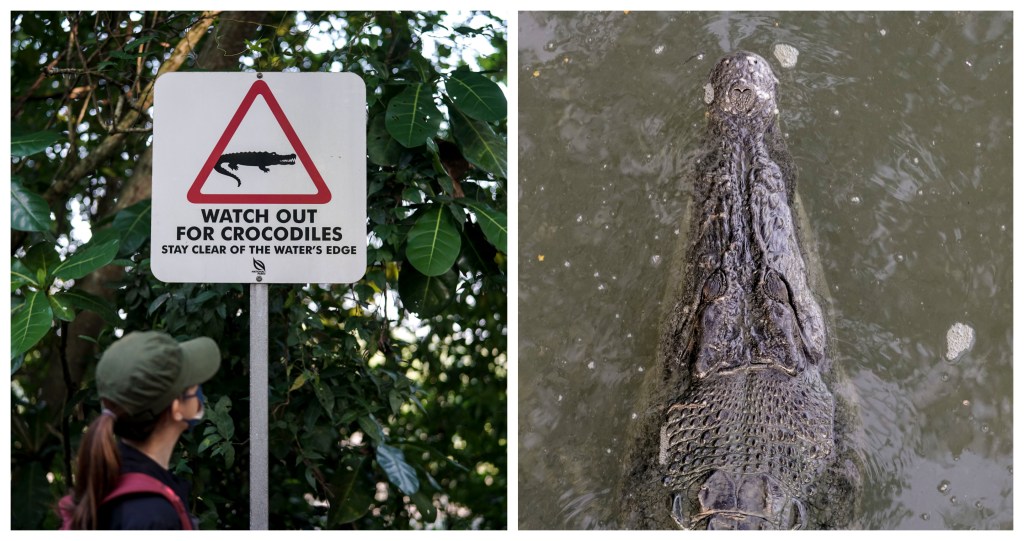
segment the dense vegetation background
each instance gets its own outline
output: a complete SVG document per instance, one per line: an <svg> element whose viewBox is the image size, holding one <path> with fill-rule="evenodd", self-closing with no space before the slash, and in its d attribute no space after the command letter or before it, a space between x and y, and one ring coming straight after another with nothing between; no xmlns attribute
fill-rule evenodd
<svg viewBox="0 0 1024 541"><path fill-rule="evenodd" d="M237 284L168 284L155 280L149 270L153 85L158 75L173 71L351 71L364 78L368 97L368 251L366 276L356 284L270 285L270 523L272 528L506 528L506 102L501 86L506 81L506 23L487 13L166 12L14 13L12 17L11 307L12 528L56 528L51 505L71 487L72 462L84 427L99 413L92 373L101 351L122 332L159 328L181 339L211 335L227 356L218 375L205 386L208 422L183 438L171 469L193 481L194 509L204 528L248 528L248 286Z"/></svg>

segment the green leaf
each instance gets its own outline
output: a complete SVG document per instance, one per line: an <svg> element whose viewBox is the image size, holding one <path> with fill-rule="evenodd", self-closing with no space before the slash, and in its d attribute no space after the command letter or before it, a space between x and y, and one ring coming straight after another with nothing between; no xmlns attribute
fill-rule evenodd
<svg viewBox="0 0 1024 541"><path fill-rule="evenodd" d="M80 278L109 263L113 260L117 253L119 243L116 239L95 245L89 242L55 268L52 275L65 281Z"/></svg>
<svg viewBox="0 0 1024 541"><path fill-rule="evenodd" d="M53 222L51 218L49 206L41 196L27 189L18 180L11 178L11 228L20 231L37 232L50 231Z"/></svg>
<svg viewBox="0 0 1024 541"><path fill-rule="evenodd" d="M434 505L431 496L421 491L419 491L414 494L410 495L410 499L422 516L424 522L428 524L435 522L437 517L437 510Z"/></svg>
<svg viewBox="0 0 1024 541"><path fill-rule="evenodd" d="M386 439L381 427L377 420L371 415L367 415L359 417L358 422L364 433L376 442L383 443Z"/></svg>
<svg viewBox="0 0 1024 541"><path fill-rule="evenodd" d="M437 276L451 268L458 256L461 245L461 239L457 228L444 208L440 206L434 206L418 219L409 232L407 239L406 256L409 262L421 273L428 276Z"/></svg>
<svg viewBox="0 0 1024 541"><path fill-rule="evenodd" d="M46 281L47 273L45 270L36 270L29 259L32 254L32 250L22 259L13 258L11 265L11 292L15 291L23 285L27 284L40 289ZM59 258L54 251L53 255L59 265Z"/></svg>
<svg viewBox="0 0 1024 541"><path fill-rule="evenodd" d="M392 484L396 486L404 493L408 495L415 494L419 489L419 481L413 468L405 460L403 452L399 449L385 444L378 444L376 450L377 461L388 477Z"/></svg>
<svg viewBox="0 0 1024 541"><path fill-rule="evenodd" d="M142 36L135 39L125 44L122 48L123 51L136 50L140 46L145 43L153 41L158 39L158 35L152 34L150 35Z"/></svg>
<svg viewBox="0 0 1024 541"><path fill-rule="evenodd" d="M118 212L113 221L112 228L120 233L120 241L119 254L134 254L151 236L151 200L146 199Z"/></svg>
<svg viewBox="0 0 1024 541"><path fill-rule="evenodd" d="M467 199L461 199L459 202L474 211L476 220L480 226L489 242L502 252L507 253L507 216L503 213L495 210L485 203Z"/></svg>
<svg viewBox="0 0 1024 541"><path fill-rule="evenodd" d="M438 175L436 178L441 185L444 193L449 196L454 196L454 183L448 171L444 166L441 160L436 144L430 148L433 168Z"/></svg>
<svg viewBox="0 0 1024 541"><path fill-rule="evenodd" d="M307 467L305 471L305 478L307 482L314 491L317 491L317 486L313 470L311 467Z"/></svg>
<svg viewBox="0 0 1024 541"><path fill-rule="evenodd" d="M322 407L332 421L334 420L334 395L329 386L325 385L319 377L317 377L313 385L315 394Z"/></svg>
<svg viewBox="0 0 1024 541"><path fill-rule="evenodd" d="M429 83L435 78L436 72L434 67L431 61L425 58L417 51L413 50L408 52L408 59L419 76L421 82L425 83Z"/></svg>
<svg viewBox="0 0 1024 541"><path fill-rule="evenodd" d="M206 436L200 443L199 447L197 449L197 453L201 453L212 446L222 441L221 435L216 434L212 434Z"/></svg>
<svg viewBox="0 0 1024 541"><path fill-rule="evenodd" d="M470 222L463 231L463 248L461 252L459 265L460 269L471 274L479 273L485 276L496 276L501 274L500 268L495 261L497 250L486 238L478 224Z"/></svg>
<svg viewBox="0 0 1024 541"><path fill-rule="evenodd" d="M430 88L423 84L410 85L402 92L390 100L387 109L385 123L386 129L399 143L408 148L413 148L425 144L426 140L436 135L442 120L442 115L434 103Z"/></svg>
<svg viewBox="0 0 1024 541"><path fill-rule="evenodd" d="M403 405L404 401L398 392L394 388L388 392L388 400L391 410L394 415L397 415L401 413L401 406Z"/></svg>
<svg viewBox="0 0 1024 541"><path fill-rule="evenodd" d="M43 241L32 246L21 261L30 272L37 274L41 271L43 276L48 277L51 273L61 262L60 258L54 244L48 241ZM45 282L38 282L42 284Z"/></svg>
<svg viewBox="0 0 1024 541"><path fill-rule="evenodd" d="M150 49L149 51L138 51L129 53L121 51L112 51L110 54L111 57L123 60L133 60L139 57L147 56L156 53Z"/></svg>
<svg viewBox="0 0 1024 541"><path fill-rule="evenodd" d="M118 316L117 311L111 302L76 288L60 294L63 302L78 310L88 310L98 314L108 325L118 325L122 323L122 319Z"/></svg>
<svg viewBox="0 0 1024 541"><path fill-rule="evenodd" d="M10 517L10 528L15 529L42 529L47 514L52 512L44 502L52 501L51 486L47 479L48 468L40 459L20 463L21 468L11 468L11 493L16 496L11 498Z"/></svg>
<svg viewBox="0 0 1024 541"><path fill-rule="evenodd" d="M491 80L478 73L462 70L456 70L449 78L446 84L447 93L456 107L469 116L476 119L488 122L500 121L507 116L507 99L499 86Z"/></svg>
<svg viewBox="0 0 1024 541"><path fill-rule="evenodd" d="M61 293L51 296L47 296L54 316L61 320L69 322L73 321L75 317L75 313L71 306Z"/></svg>
<svg viewBox="0 0 1024 541"><path fill-rule="evenodd" d="M307 375L305 371L304 371L298 375L289 389L289 393L294 391L300 388L305 384Z"/></svg>
<svg viewBox="0 0 1024 541"><path fill-rule="evenodd" d="M367 151L369 159L373 164L384 166L393 166L398 164L403 148L401 144L388 133L385 120L386 114L377 114L370 120L367 137Z"/></svg>
<svg viewBox="0 0 1024 541"><path fill-rule="evenodd" d="M27 284L38 288L40 285L36 277L22 262L20 259L12 259L11 268L11 291L14 292L22 286Z"/></svg>
<svg viewBox="0 0 1024 541"><path fill-rule="evenodd" d="M229 442L233 437L235 428L233 420L230 415L231 403L230 397L226 395L222 395L210 413L218 432L224 440Z"/></svg>
<svg viewBox="0 0 1024 541"><path fill-rule="evenodd" d="M53 319L52 311L45 292L39 291L33 291L26 295L24 302L12 309L11 320L11 359L29 350L49 332Z"/></svg>
<svg viewBox="0 0 1024 541"><path fill-rule="evenodd" d="M47 130L29 134L12 136L11 141L11 153L12 157L26 157L43 151L48 148L62 138L61 133L51 130Z"/></svg>
<svg viewBox="0 0 1024 541"><path fill-rule="evenodd" d="M12 376L23 366L25 358L24 353L13 358L11 364L11 374Z"/></svg>
<svg viewBox="0 0 1024 541"><path fill-rule="evenodd" d="M459 147L467 161L488 172L500 178L507 178L507 143L487 124L469 117L457 108L451 108L451 116L450 121L452 132Z"/></svg>
<svg viewBox="0 0 1024 541"><path fill-rule="evenodd" d="M235 450L233 445L229 442L225 442L221 444L221 447L224 457L225 466L230 469L234 463L235 457Z"/></svg>
<svg viewBox="0 0 1024 541"><path fill-rule="evenodd" d="M442 274L437 276L426 276L411 266L401 268L398 285L400 298L406 309L417 314L422 319L433 317L449 306L455 297L458 276L456 272L450 268Z"/></svg>
<svg viewBox="0 0 1024 541"><path fill-rule="evenodd" d="M365 472L366 458L361 456L343 458L338 466L329 483L333 495L330 500L331 505L328 516L328 526L335 527L355 521L368 513L374 502L374 487L365 481Z"/></svg>

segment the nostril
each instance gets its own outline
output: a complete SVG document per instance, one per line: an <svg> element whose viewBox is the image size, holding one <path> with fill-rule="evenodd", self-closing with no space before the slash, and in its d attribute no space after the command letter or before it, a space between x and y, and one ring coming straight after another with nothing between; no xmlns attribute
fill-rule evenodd
<svg viewBox="0 0 1024 541"><path fill-rule="evenodd" d="M754 108L756 102L754 89L750 85L744 84L739 84L731 88L729 97L736 112L748 112Z"/></svg>

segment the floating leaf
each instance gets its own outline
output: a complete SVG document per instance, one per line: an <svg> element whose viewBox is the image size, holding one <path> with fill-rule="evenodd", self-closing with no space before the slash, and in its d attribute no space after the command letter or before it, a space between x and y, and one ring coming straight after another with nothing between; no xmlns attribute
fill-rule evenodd
<svg viewBox="0 0 1024 541"><path fill-rule="evenodd" d="M385 121L386 130L400 143L407 148L417 147L426 143L427 139L435 136L440 126L442 115L435 105L432 94L427 86L423 84L410 85L401 93L389 101Z"/></svg>
<svg viewBox="0 0 1024 541"><path fill-rule="evenodd" d="M425 276L436 276L442 274L452 266L457 258L460 250L461 241L459 233L451 218L443 207L435 206L429 210L417 220L408 234L407 241L406 255L409 262Z"/></svg>
<svg viewBox="0 0 1024 541"><path fill-rule="evenodd" d="M453 135L464 156L469 162L499 178L507 178L507 143L488 124L471 118L457 108L450 108L451 114L450 122Z"/></svg>
<svg viewBox="0 0 1024 541"><path fill-rule="evenodd" d="M14 358L30 349L49 332L53 319L52 311L45 292L39 291L33 291L26 295L24 302L12 309L11 320L11 358Z"/></svg>
<svg viewBox="0 0 1024 541"><path fill-rule="evenodd" d="M53 222L50 216L50 208L42 197L26 188L16 179L11 179L11 228L16 230L34 232L49 231Z"/></svg>
<svg viewBox="0 0 1024 541"><path fill-rule="evenodd" d="M82 247L53 270L53 276L65 281L80 278L109 263L113 260L117 253L119 241L114 239L96 245L91 242Z"/></svg>
<svg viewBox="0 0 1024 541"><path fill-rule="evenodd" d="M442 274L437 276L426 276L411 266L402 269L399 278L399 295L406 309L417 314L421 319L429 318L439 313L449 306L454 299L457 282L457 273L450 268Z"/></svg>
<svg viewBox="0 0 1024 541"><path fill-rule="evenodd" d="M499 121L507 117L507 99L499 86L491 80L481 74L464 70L456 70L449 78L446 84L447 93L456 107L470 117L484 121Z"/></svg>
<svg viewBox="0 0 1024 541"><path fill-rule="evenodd" d="M392 484L398 487L403 493L410 495L415 494L419 489L419 481L413 468L405 460L403 452L399 449L385 444L378 444L376 450L377 459L378 463L387 475Z"/></svg>
<svg viewBox="0 0 1024 541"><path fill-rule="evenodd" d="M11 136L11 153L12 157L26 157L43 151L61 139L62 135L58 131L47 130L24 135Z"/></svg>
<svg viewBox="0 0 1024 541"><path fill-rule="evenodd" d="M507 253L507 216L503 213L495 210L485 203L464 199L459 201L474 211L477 222L480 226L488 240L497 248L501 251Z"/></svg>

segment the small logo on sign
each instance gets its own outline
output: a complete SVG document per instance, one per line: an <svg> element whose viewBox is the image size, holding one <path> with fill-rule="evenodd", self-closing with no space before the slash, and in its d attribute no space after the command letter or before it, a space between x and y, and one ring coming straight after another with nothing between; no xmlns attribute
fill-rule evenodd
<svg viewBox="0 0 1024 541"><path fill-rule="evenodd" d="M265 265L262 261L254 258L253 261L254 270L252 272L258 275L258 282L262 276L266 274L266 270Z"/></svg>

